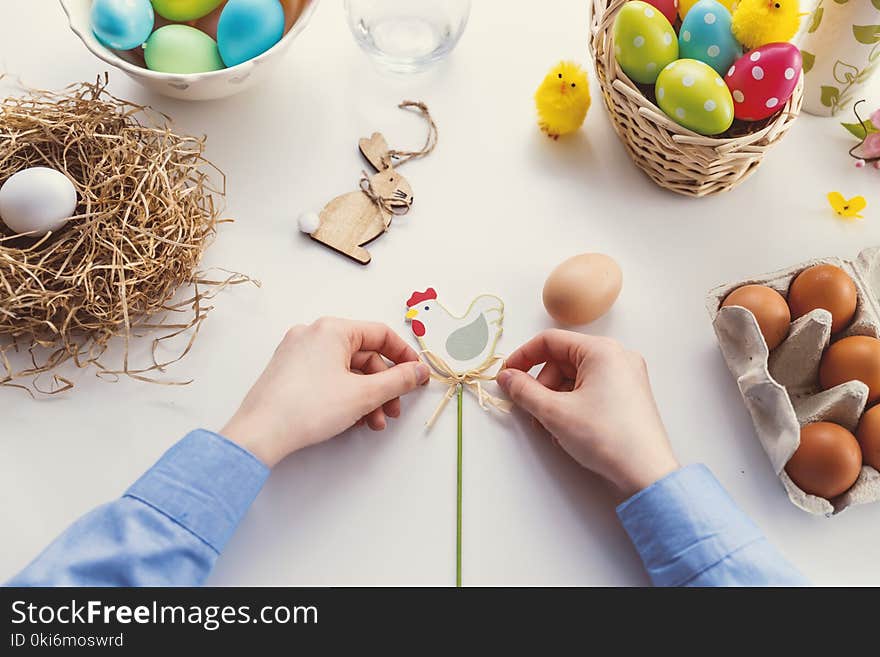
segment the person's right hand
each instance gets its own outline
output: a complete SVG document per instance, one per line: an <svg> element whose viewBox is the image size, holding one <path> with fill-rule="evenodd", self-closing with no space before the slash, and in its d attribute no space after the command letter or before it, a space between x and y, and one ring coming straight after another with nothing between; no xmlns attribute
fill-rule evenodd
<svg viewBox="0 0 880 657"><path fill-rule="evenodd" d="M359 422L363 422L376 432L385 429L388 417L397 418L401 413L400 397L429 382L429 370L412 347L386 325L335 318L323 318L308 326L295 326L288 331L267 366L221 434L245 448L270 467L295 450L327 440Z"/></svg>
<svg viewBox="0 0 880 657"><path fill-rule="evenodd" d="M645 362L640 354L626 350L612 339L559 330L546 330L512 353L497 378L499 384L515 403L533 416L578 463L608 480L627 497L648 486L680 467L673 453L652 393ZM535 379L526 372L542 362L544 366Z"/></svg>

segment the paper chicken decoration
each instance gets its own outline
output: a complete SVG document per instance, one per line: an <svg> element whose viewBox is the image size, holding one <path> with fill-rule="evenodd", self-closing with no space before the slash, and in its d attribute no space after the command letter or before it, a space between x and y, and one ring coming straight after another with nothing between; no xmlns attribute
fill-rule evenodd
<svg viewBox="0 0 880 657"><path fill-rule="evenodd" d="M500 298L490 295L483 295L472 301L464 316L458 318L438 302L436 292L432 287L423 292L416 292L408 299L406 318L411 324L413 332L423 349L438 356L458 374L477 369L493 358L495 347L501 335L504 312L504 304Z"/></svg>
<svg viewBox="0 0 880 657"><path fill-rule="evenodd" d="M406 317L421 348L421 355L432 369L432 377L448 386L446 394L427 423L428 427L432 426L452 397L458 396L457 447L457 519L456 542L456 585L461 587L462 563L461 553L462 537L462 464L463 442L463 390L467 389L474 393L482 409L494 408L503 412L510 412L510 402L493 396L484 390L483 383L494 380L503 359L494 352L503 330L504 302L495 295L482 295L473 300L462 317L455 315L439 302L436 290L430 287L425 290L414 292L407 301Z"/></svg>
<svg viewBox="0 0 880 657"><path fill-rule="evenodd" d="M509 403L485 392L482 382L494 380L495 374L489 372L503 360L495 354L495 348L501 335L504 315L504 302L494 295L482 295L473 300L464 315L456 316L438 301L436 290L430 287L422 292L414 292L408 300L406 317L421 348L421 353L432 369L432 377L449 385L448 392L426 424L432 426L447 403L455 394L465 388L473 392L483 410L492 407L505 412L509 411Z"/></svg>

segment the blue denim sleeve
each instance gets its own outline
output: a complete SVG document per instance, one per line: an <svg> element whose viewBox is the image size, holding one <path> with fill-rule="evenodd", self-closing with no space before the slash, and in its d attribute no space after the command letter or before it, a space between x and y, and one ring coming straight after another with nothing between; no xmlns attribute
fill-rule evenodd
<svg viewBox="0 0 880 657"><path fill-rule="evenodd" d="M678 470L636 494L618 507L617 513L638 552L653 583L658 586L806 586L808 582L767 540L757 526L737 506L705 465L693 465Z"/></svg>
<svg viewBox="0 0 880 657"><path fill-rule="evenodd" d="M44 550L31 564L8 582L7 586L190 586L202 584L210 572L218 556L267 479L268 468L248 452L215 433L197 429L178 442L119 499L95 509L77 521Z"/></svg>

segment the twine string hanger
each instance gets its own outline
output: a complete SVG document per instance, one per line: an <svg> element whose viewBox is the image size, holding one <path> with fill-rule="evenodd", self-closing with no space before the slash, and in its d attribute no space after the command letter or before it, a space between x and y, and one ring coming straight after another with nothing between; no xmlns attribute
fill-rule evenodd
<svg viewBox="0 0 880 657"><path fill-rule="evenodd" d="M419 151L389 150L388 154L390 158L397 160L397 166L401 165L411 160L424 157L431 153L436 147L438 139L438 129L428 107L424 102L405 100L397 106L402 109L413 109L421 114L428 124L429 128L424 146Z"/></svg>
<svg viewBox="0 0 880 657"><path fill-rule="evenodd" d="M421 158L430 154L436 147L439 135L437 127L428 107L423 101L417 101L405 100L397 106L402 109L409 109L419 112L428 124L428 133L423 147L415 151L400 150L392 149L387 152L386 166L399 166L411 160ZM387 215L394 216L401 216L406 214L410 211L412 203L411 199L401 196L383 197L373 187L370 177L363 169L359 183L359 187L377 207ZM390 216L385 223L386 231L390 225Z"/></svg>

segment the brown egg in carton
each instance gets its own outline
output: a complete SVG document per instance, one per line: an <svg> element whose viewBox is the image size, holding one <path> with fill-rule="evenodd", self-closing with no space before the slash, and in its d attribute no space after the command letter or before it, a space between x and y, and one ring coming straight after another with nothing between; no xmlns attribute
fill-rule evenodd
<svg viewBox="0 0 880 657"><path fill-rule="evenodd" d="M744 308L736 306L720 307L730 292L744 285L755 284L771 287L787 298L790 283L803 270L817 264L830 264L841 268L851 276L857 288L858 302L855 316L849 326L833 336L834 340L855 335L880 337L880 246L862 251L854 261L829 258L814 260L765 275L716 287L708 294L707 305L724 359L737 382L761 443L792 502L800 508L811 513L831 516L853 505L880 500L880 472L864 464L857 480L846 492L830 500L804 492L787 476L785 466L800 444L800 426L819 421L834 422L855 433L868 399L868 387L860 381L851 381L823 391L819 384L819 367L823 353L831 341L831 315L827 310L817 309L792 322L788 337L770 353L753 314Z"/></svg>

